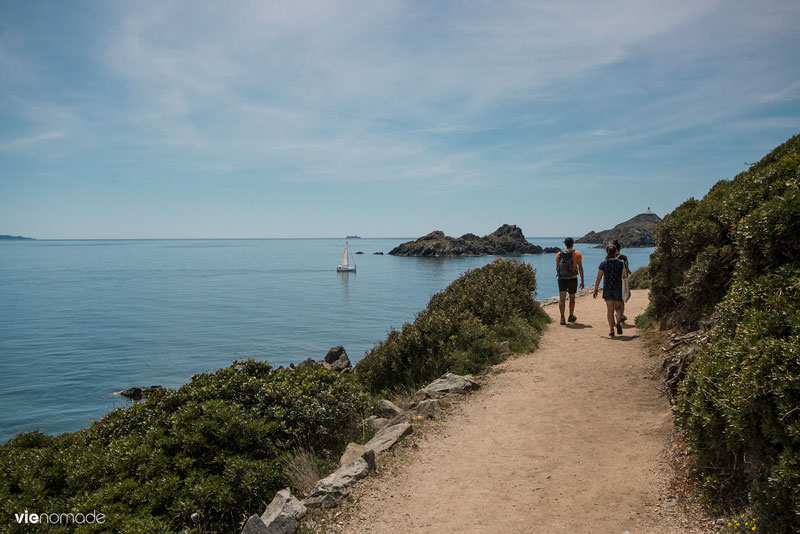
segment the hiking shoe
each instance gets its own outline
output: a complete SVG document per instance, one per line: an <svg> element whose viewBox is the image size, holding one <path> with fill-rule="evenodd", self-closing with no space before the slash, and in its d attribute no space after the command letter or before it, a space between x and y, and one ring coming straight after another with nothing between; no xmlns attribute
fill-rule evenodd
<svg viewBox="0 0 800 534"><path fill-rule="evenodd" d="M627 320L627 317L623 314L621 318L622 323L623 322Z"/></svg>
<svg viewBox="0 0 800 534"><path fill-rule="evenodd" d="M573 315L570 315L568 319L568 321L572 323L577 321L577 317Z"/></svg>
<svg viewBox="0 0 800 534"><path fill-rule="evenodd" d="M613 329L612 329L609 334L609 336L613 338L614 336L615 338L615 334Z"/></svg>
<svg viewBox="0 0 800 534"><path fill-rule="evenodd" d="M617 333L621 335L623 333L622 328L622 327L621 323L617 323L616 328L617 329Z"/></svg>
<svg viewBox="0 0 800 534"><path fill-rule="evenodd" d="M566 325L566 322L564 316L562 316L560 322L561 325Z"/></svg>

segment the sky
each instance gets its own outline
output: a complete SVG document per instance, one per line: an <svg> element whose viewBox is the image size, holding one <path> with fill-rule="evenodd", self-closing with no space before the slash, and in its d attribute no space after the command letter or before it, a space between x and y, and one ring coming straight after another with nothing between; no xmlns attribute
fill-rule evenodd
<svg viewBox="0 0 800 534"><path fill-rule="evenodd" d="M733 177L800 130L800 1L629 0L581 1L318 0L209 2L185 1L74 1L0 0L0 234L53 238L157 238L336 237L351 234L374 237L416 237L438 228L449 235L488 234L504 223L519 225L527 236L576 236L610 227L650 208L662 217L690 197L701 198L716 181Z"/></svg>

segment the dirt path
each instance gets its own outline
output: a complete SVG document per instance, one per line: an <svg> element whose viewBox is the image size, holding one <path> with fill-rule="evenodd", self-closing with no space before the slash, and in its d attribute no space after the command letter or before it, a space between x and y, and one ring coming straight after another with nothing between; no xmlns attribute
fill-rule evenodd
<svg viewBox="0 0 800 534"><path fill-rule="evenodd" d="M609 339L603 301L579 297L576 312L578 323L565 327L553 322L544 335L539 350L502 363L487 378L485 387L457 406L443 422L415 442L408 461L359 483L355 493L357 503L328 525L341 532L382 534L407 532L424 533L638 533L690 532L673 502L666 497L670 473L663 456L672 431L672 420L667 401L660 395L638 331L631 325L616 339ZM647 291L634 292L626 312L630 323L647 305ZM548 306L548 314L557 319L558 306Z"/></svg>

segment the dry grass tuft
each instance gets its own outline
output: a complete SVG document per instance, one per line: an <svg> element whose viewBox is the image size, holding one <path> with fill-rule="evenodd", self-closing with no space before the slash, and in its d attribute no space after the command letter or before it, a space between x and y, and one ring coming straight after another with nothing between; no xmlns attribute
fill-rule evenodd
<svg viewBox="0 0 800 534"><path fill-rule="evenodd" d="M283 473L289 481L293 489L303 495L307 495L321 478L317 464L317 460L313 452L306 449L301 448L295 450L287 455L283 465Z"/></svg>

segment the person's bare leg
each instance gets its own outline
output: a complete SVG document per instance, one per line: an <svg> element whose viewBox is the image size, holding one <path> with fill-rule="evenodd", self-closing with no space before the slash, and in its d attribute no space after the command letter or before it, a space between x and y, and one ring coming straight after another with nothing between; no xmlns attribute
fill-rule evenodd
<svg viewBox="0 0 800 534"><path fill-rule="evenodd" d="M623 317L624 317L625 303L623 300L621 303L621 309L620 316Z"/></svg>
<svg viewBox="0 0 800 534"><path fill-rule="evenodd" d="M613 332L615 324L614 319L614 301L606 301L607 309L607 318L609 325L611 331Z"/></svg>
<svg viewBox="0 0 800 534"><path fill-rule="evenodd" d="M565 308L567 292L563 291L559 293L560 299L559 304L559 308L561 316L561 319L564 320L565 318Z"/></svg>
<svg viewBox="0 0 800 534"><path fill-rule="evenodd" d="M569 314L570 316L574 316L575 303L576 301L575 294L570 294L569 297Z"/></svg>
<svg viewBox="0 0 800 534"><path fill-rule="evenodd" d="M618 301L615 302L617 324L620 324L622 320L622 317L624 309L624 302Z"/></svg>

